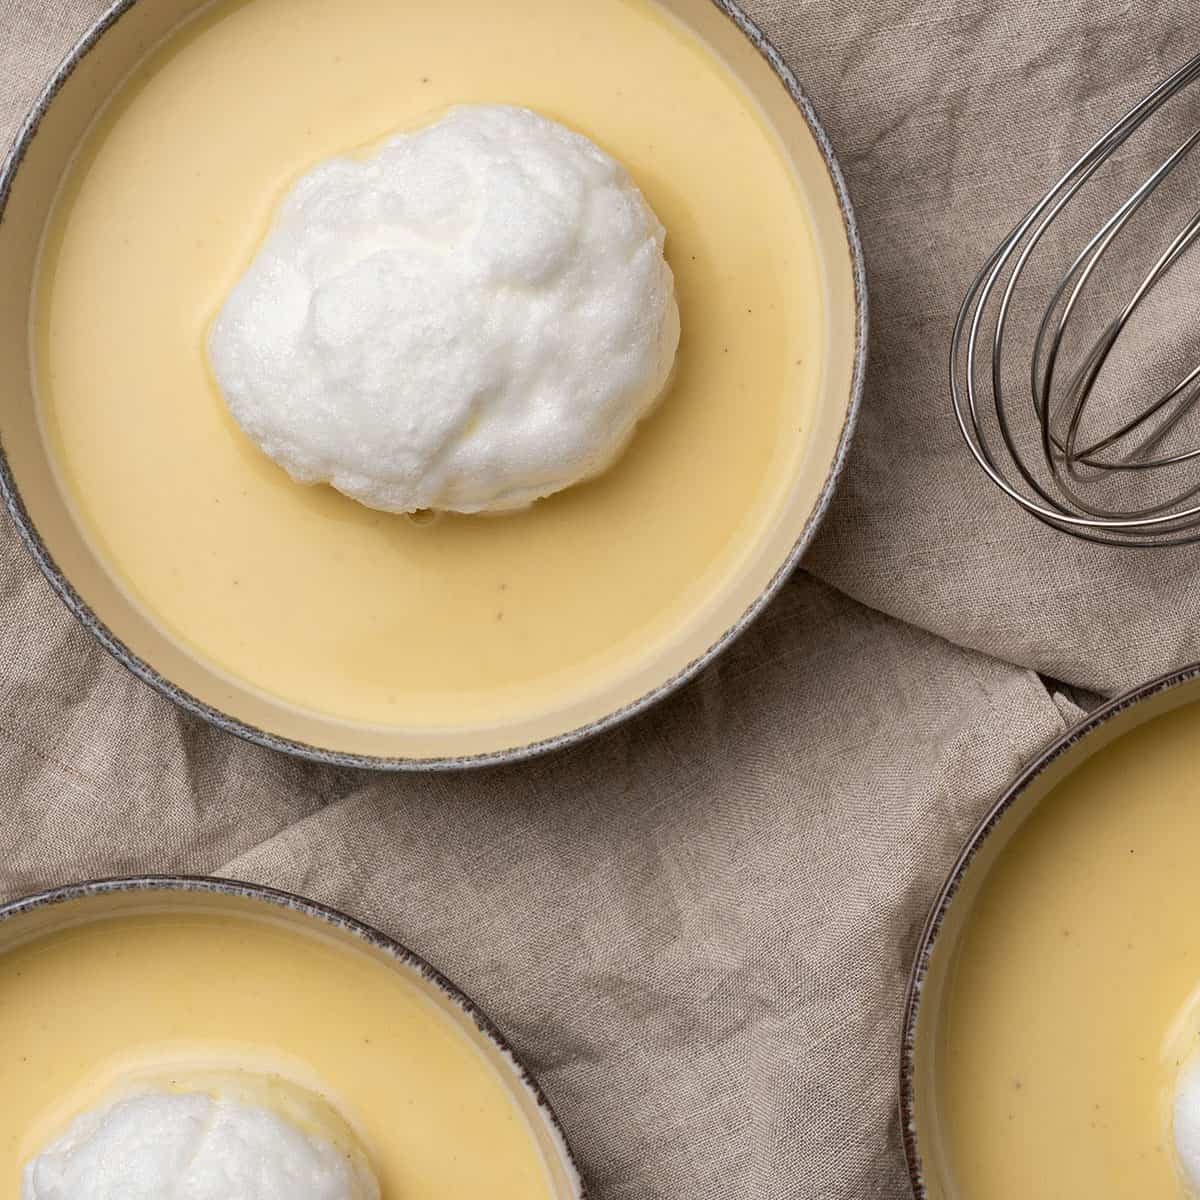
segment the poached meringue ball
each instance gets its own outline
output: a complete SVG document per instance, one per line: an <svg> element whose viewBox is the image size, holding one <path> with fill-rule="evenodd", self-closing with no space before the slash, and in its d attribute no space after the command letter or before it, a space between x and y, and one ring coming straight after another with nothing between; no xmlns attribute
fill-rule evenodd
<svg viewBox="0 0 1200 1200"><path fill-rule="evenodd" d="M379 1200L379 1189L364 1153L346 1125L318 1098L276 1079L256 1086L230 1078L204 1090L141 1089L76 1117L67 1129L24 1166L21 1200L231 1200Z"/></svg>
<svg viewBox="0 0 1200 1200"><path fill-rule="evenodd" d="M1185 1063L1177 1078L1172 1110L1172 1127L1176 1158L1192 1194L1200 1197L1200 1056L1195 1056Z"/></svg>
<svg viewBox="0 0 1200 1200"><path fill-rule="evenodd" d="M210 330L208 352L215 379L233 416L254 442L298 482L327 484L370 507L393 512L444 510L469 513L513 510L605 471L666 388L680 338L673 275L664 255L665 230L623 168L587 138L526 108L469 104L457 107L429 126L389 138L366 157L327 159L303 175L287 193L254 260L229 293Z"/></svg>

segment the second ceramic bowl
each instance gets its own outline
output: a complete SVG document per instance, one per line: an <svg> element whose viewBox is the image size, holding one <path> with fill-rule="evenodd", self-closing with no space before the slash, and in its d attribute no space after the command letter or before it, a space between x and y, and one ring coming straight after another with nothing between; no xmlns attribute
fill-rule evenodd
<svg viewBox="0 0 1200 1200"><path fill-rule="evenodd" d="M1099 1054L1118 1062L1136 1032L1156 1047L1141 1062L1163 1055L1155 1040L1170 1039L1180 1017L1174 998L1170 1017L1146 1016L1150 984L1123 955L1135 948L1114 932L1134 912L1140 929L1159 915L1149 900L1134 908L1127 898L1147 867L1165 884L1173 878L1187 892L1191 868L1172 859L1179 850L1195 855L1174 804L1189 803L1195 721L1186 710L1200 701L1200 666L1193 666L1146 684L1105 705L1062 736L1025 770L973 832L939 893L920 937L903 1018L899 1105L914 1200L972 1200L959 1186L949 1144L979 1156L971 1171L999 1153L1025 1178L1075 1118L1102 1163L1105 1139L1141 1136L1121 1128L1116 1112L1096 1123L1101 1093L1088 1064ZM981 1099L979 1112L999 1113L986 1132L987 1146L968 1151L951 1129L965 1101L945 1102L942 1097L951 1015L984 1023L953 1030L955 1054L981 1039L996 1045L1013 1030L1018 1039L986 1069L957 1067L956 1084ZM1121 972L1132 1017L1118 1006L1108 1016L1127 1036L1110 1039L1107 1025L1085 1026L1071 1016L1093 1008L1092 993L1114 992L1112 972ZM1053 1134L1015 1110L1019 1098L1046 1095L1050 1086L1059 1087L1063 1128ZM1163 1154L1170 1139L1168 1105L1159 1082L1143 1087L1149 1108L1162 1107L1162 1127L1150 1129L1147 1151ZM1164 957L1182 962L1184 1008L1192 980L1183 939L1167 940L1167 950L1148 951L1144 969L1154 974ZM1113 744L1159 718L1185 723L1156 725L1158 741ZM1141 801L1150 793L1168 798L1150 826ZM1088 818L1099 833L1083 847L1069 834ZM1021 840L1021 856L1012 861L1005 853L1023 831L1033 828L1044 841ZM1125 1096L1133 1090L1118 1069L1106 1086ZM1140 825L1148 839L1140 860L1130 844ZM1045 1069L1048 1079L1025 1088L1021 1076ZM1039 1195L1094 1195L1061 1190L1061 1179ZM966 983L967 944L972 964L987 963ZM986 932L973 937L980 908L987 912ZM1155 783L1154 769L1169 772L1170 789ZM1062 1056L1046 1067L1049 1046L1062 1047ZM1036 1018L1041 1010L1054 1013L1043 1026ZM1164 1061L1164 1079L1180 1064ZM1165 928L1180 915L1165 911ZM1145 1018L1146 1031L1126 1026ZM1115 1183L1112 1195L1133 1195Z"/></svg>
<svg viewBox="0 0 1200 1200"><path fill-rule="evenodd" d="M5 1181L82 1109L165 1069L173 1079L225 1070L283 1077L326 1097L362 1137L387 1195L476 1195L487 1184L515 1197L530 1189L547 1200L583 1200L585 1191L558 1122L539 1086L477 1006L423 960L388 937L336 911L292 895L235 881L186 877L138 877L79 883L0 906L0 1040L5 1043L4 1133L0 1153Z"/></svg>

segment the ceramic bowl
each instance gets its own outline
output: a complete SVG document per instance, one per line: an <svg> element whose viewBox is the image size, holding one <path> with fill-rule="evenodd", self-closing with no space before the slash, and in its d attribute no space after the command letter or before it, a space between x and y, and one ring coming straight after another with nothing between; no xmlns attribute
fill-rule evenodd
<svg viewBox="0 0 1200 1200"><path fill-rule="evenodd" d="M199 659L139 608L107 569L73 517L47 448L34 398L29 351L30 304L41 235L60 180L97 110L147 51L205 5L205 0L119 0L67 58L32 111L0 173L0 357L7 367L0 384L0 488L27 547L48 580L83 625L130 670L180 705L224 729L264 745L324 762L386 769L452 767L514 760L577 741L637 713L693 676L754 619L800 558L827 507L851 435L862 386L866 341L866 293L862 257L850 204L830 144L791 71L745 14L728 0L661 0L662 6L711 46L755 97L791 160L803 194L823 274L824 306L828 332L822 384L804 459L779 510L734 579L664 647L588 696L563 702L562 707L485 727L410 730L354 723L277 699Z"/></svg>
<svg viewBox="0 0 1200 1200"><path fill-rule="evenodd" d="M954 952L972 910L972 904L994 863L1034 810L1054 789L1096 754L1133 729L1176 709L1200 701L1200 664L1146 683L1102 707L1063 735L1021 774L971 835L939 893L923 929L910 978L903 1019L900 1079L900 1106L905 1150L914 1200L967 1200L946 1184L946 1172L939 1145L934 1052Z"/></svg>
<svg viewBox="0 0 1200 1200"><path fill-rule="evenodd" d="M163 913L213 912L234 915L267 915L302 934L316 934L364 951L404 976L464 1034L495 1070L523 1114L545 1161L555 1200L584 1200L586 1192L558 1120L532 1074L522 1065L492 1021L465 994L416 954L386 935L338 911L297 896L252 884L222 879L179 876L143 876L83 882L20 899L0 907L0 964L6 951L35 938L95 920Z"/></svg>

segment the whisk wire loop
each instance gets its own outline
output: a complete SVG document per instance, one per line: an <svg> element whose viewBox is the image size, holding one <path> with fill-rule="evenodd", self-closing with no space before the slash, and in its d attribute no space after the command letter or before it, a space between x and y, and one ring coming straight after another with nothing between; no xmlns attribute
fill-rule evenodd
<svg viewBox="0 0 1200 1200"><path fill-rule="evenodd" d="M1171 388L1131 416L1121 415L1110 429L1085 432L1100 421L1096 400L1098 385L1123 336L1150 297L1200 239L1199 207L1157 258L1115 316L1090 338L1077 334L1101 269L1112 257L1135 218L1200 145L1200 127L1190 134L1132 191L1089 239L1054 287L1036 328L1029 367L1030 410L1014 407L1007 391L1010 345L1023 345L1013 326L1036 257L1083 190L1140 129L1200 77L1199 54L1158 85L1106 132L1023 217L991 255L971 284L958 315L951 343L951 393L958 426L975 460L1002 491L1042 522L1086 540L1123 546L1184 544L1200 540L1200 505L1190 504L1200 492L1200 479L1171 489L1171 495L1128 499L1112 493L1121 480L1137 481L1200 459L1200 445L1182 449L1165 445L1193 411L1200 411L1200 364L1188 371ZM1068 342L1083 341L1079 362L1068 366ZM1031 412L1037 433L1022 427L1022 411Z"/></svg>

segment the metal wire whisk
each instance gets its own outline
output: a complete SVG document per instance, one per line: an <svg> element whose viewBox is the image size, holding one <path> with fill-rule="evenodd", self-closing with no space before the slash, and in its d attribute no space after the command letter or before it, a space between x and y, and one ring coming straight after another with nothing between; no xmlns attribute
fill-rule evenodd
<svg viewBox="0 0 1200 1200"><path fill-rule="evenodd" d="M1199 207L1128 295L1110 306L1116 313L1107 319L1108 295L1095 284L1098 269L1114 246L1137 242L1135 234L1120 237L1139 211L1200 144L1198 127L1116 208L1061 276L1037 259L1052 243L1063 241L1057 221L1068 225L1078 195L1130 137L1200 77L1200 54L1156 88L1101 137L1019 223L986 263L966 296L953 334L950 381L957 420L974 457L997 485L1027 511L1049 525L1090 541L1127 546L1175 545L1200 541L1200 445L1172 446L1188 431L1180 425L1200 400L1200 365L1189 371L1158 398L1106 421L1096 400L1098 380L1137 313L1200 236ZM1032 341L1032 361L1027 360L1029 341L1011 329L1027 300L1023 293L1048 274L1052 281L1034 301L1033 318L1046 305ZM1196 327L1200 296L1197 288L1182 319ZM1170 470L1197 464L1182 490ZM1095 307L1105 308L1098 334L1086 328ZM1158 495L1145 495L1152 476L1158 481Z"/></svg>

